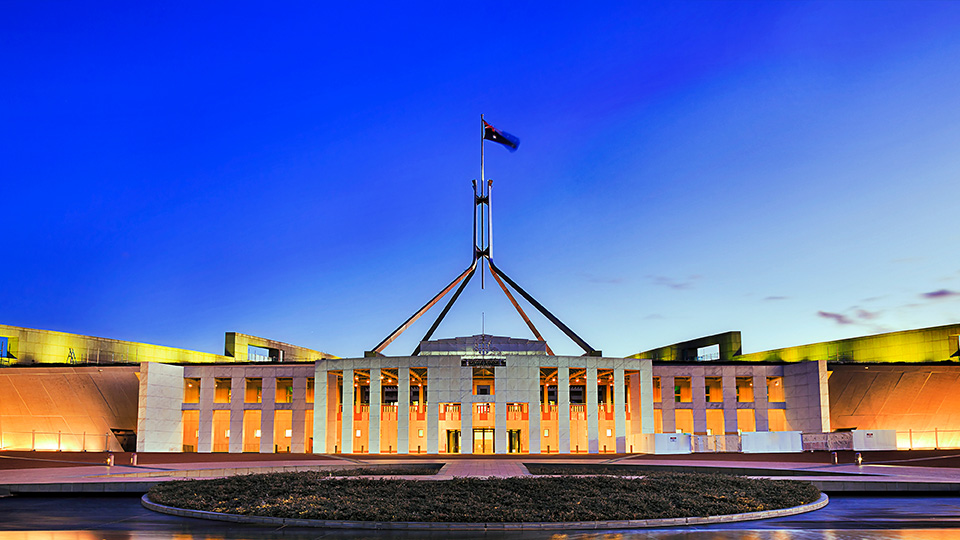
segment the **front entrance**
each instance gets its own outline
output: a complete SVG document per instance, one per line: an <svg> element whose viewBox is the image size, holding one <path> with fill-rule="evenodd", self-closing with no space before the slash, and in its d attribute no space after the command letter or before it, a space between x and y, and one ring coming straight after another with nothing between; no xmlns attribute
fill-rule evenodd
<svg viewBox="0 0 960 540"><path fill-rule="evenodd" d="M460 453L461 431L459 430L447 430L447 436L446 443L447 453L455 454Z"/></svg>
<svg viewBox="0 0 960 540"><path fill-rule="evenodd" d="M473 430L474 438L474 454L490 454L494 453L494 428L477 428Z"/></svg>
<svg viewBox="0 0 960 540"><path fill-rule="evenodd" d="M521 453L521 430L508 430L508 453Z"/></svg>

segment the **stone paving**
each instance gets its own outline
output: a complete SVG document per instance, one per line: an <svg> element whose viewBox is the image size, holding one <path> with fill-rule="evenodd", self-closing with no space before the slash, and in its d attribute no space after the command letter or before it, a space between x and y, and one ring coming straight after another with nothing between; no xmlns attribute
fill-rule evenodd
<svg viewBox="0 0 960 540"><path fill-rule="evenodd" d="M7 466L12 461L0 452L0 494L18 492L143 492L158 481L186 478L204 478L254 473L354 467L359 465L445 463L437 475L418 479L442 480L457 477L508 477L529 475L524 463L537 462L578 464L591 463L611 463L704 470L715 469L733 471L748 469L762 469L764 474L743 473L763 477L808 480L827 492L878 492L931 491L960 493L960 468L923 466L911 462L866 465L817 463L810 461L782 461L757 459L751 456L733 455L726 461L713 457L701 461L696 455L670 456L635 455L631 456L561 457L523 456L506 458L433 455L416 457L355 455L351 457L275 455L273 460L258 454L255 459L242 455L199 455L194 462L189 454L170 455L168 462L111 466L71 461L69 454L38 453L35 462L20 457L15 468ZM51 458L59 458L59 463L51 464Z"/></svg>

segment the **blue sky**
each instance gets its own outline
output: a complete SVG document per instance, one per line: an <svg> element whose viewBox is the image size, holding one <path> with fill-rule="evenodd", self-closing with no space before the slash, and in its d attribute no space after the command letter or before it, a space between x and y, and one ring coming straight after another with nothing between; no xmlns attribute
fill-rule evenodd
<svg viewBox="0 0 960 540"><path fill-rule="evenodd" d="M0 2L0 173L4 262L0 267L0 323L222 352L224 331L239 331L352 357L370 349L470 263L471 180L479 176L479 115L523 141L515 154L488 142L486 172L494 181L494 258L505 271L596 348L617 356L727 330L744 331L744 352L960 321L960 2L599 2L565 7L550 3L262 3L60 3ZM474 281L435 336L490 334L532 337L490 280L485 291ZM432 311L385 352L408 355L436 315ZM556 353L579 354L577 346L535 316Z"/></svg>

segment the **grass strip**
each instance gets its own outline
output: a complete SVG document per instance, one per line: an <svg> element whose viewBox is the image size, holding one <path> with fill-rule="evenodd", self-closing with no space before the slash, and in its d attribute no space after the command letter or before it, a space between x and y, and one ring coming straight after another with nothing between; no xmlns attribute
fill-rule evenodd
<svg viewBox="0 0 960 540"><path fill-rule="evenodd" d="M430 481L387 479L329 479L325 473L299 472L238 476L220 479L165 482L150 490L149 499L156 503L175 507L235 514L308 519L373 521L467 522L559 522L667 518L732 514L784 508L814 502L821 494L808 482L752 479L732 475L665 472L651 473L641 480L609 476L574 477L459 478L447 481Z"/></svg>

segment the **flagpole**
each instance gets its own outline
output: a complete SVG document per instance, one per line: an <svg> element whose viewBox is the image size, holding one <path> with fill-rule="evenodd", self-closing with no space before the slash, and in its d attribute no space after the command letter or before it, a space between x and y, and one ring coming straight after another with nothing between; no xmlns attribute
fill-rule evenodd
<svg viewBox="0 0 960 540"><path fill-rule="evenodd" d="M481 113L481 197L486 197L486 184L484 174L484 138L485 134L484 117L483 113ZM481 212L481 221L480 234L481 238L480 247L482 251L485 248L484 233L484 218L482 210ZM485 258L481 262L481 289L484 289L485 281Z"/></svg>

